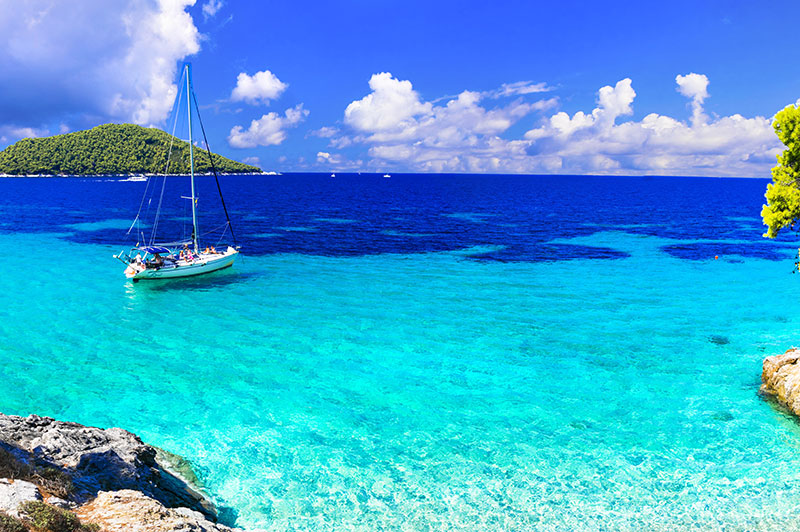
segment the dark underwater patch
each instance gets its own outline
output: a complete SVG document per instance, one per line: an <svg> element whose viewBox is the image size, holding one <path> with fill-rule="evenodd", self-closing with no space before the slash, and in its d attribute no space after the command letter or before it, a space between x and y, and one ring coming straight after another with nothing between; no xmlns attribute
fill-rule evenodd
<svg viewBox="0 0 800 532"><path fill-rule="evenodd" d="M552 244L542 243L522 247L513 245L499 250L469 256L469 259L489 261L512 262L552 262L583 259L623 259L629 257L627 253L610 248L565 244Z"/></svg>
<svg viewBox="0 0 800 532"><path fill-rule="evenodd" d="M708 337L708 338L711 343L718 345L726 345L730 344L730 340L728 337L720 335L712 335Z"/></svg>
<svg viewBox="0 0 800 532"><path fill-rule="evenodd" d="M691 243L662 246L660 250L677 258L688 260L714 260L715 256L725 260L731 260L727 257L732 256L750 258L757 258L774 261L786 260L791 257L789 252L790 246L766 242L751 242L737 243L715 242L703 242L701 243Z"/></svg>
<svg viewBox="0 0 800 532"><path fill-rule="evenodd" d="M711 419L715 421L728 422L733 420L734 416L729 412L725 411L721 411L715 413L711 415Z"/></svg>
<svg viewBox="0 0 800 532"><path fill-rule="evenodd" d="M454 251L491 244L505 249L470 258L476 260L540 262L581 259L615 259L629 256L611 248L548 244L554 239L570 239L609 229L688 242L662 248L668 254L690 260L712 260L715 255L727 262L753 257L779 261L791 256L795 234L785 233L774 242L765 242L753 213L762 208L764 184L761 180L567 176L442 175L397 174L389 180L345 174L332 181L328 174L285 174L281 176L223 176L222 186L243 255L294 253L333 257ZM144 184L69 178L0 179L0 233L72 233L64 238L80 243L105 244L120 248L137 243L135 235L125 236L126 228L76 231L71 225L133 218L142 203L142 220L151 220L159 202L141 203ZM167 179L158 232L161 240L176 240L190 232L188 203L180 198L188 193L188 178ZM213 178L200 177L196 181L201 235L220 226L224 219ZM314 227L317 232L275 231L275 227ZM706 208L700 209L687 198L706 197ZM357 223L319 223L323 221L357 220ZM740 244L719 243L714 240L742 240ZM217 243L217 237L205 236L203 242ZM261 236L281 232L280 239Z"/></svg>

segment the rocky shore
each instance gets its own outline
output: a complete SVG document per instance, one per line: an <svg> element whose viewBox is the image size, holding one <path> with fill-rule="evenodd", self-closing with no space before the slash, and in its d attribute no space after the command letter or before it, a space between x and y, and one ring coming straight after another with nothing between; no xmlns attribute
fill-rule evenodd
<svg viewBox="0 0 800 532"><path fill-rule="evenodd" d="M780 355L770 356L764 360L762 368L762 385L760 389L761 393L772 396L780 403L796 415L800 416L800 362L800 350L793 348Z"/></svg>
<svg viewBox="0 0 800 532"><path fill-rule="evenodd" d="M40 530L46 516L54 516L52 522L80 521L82 528L61 528L65 530L87 530L159 532L165 531L232 532L236 530L218 523L216 508L203 494L174 472L175 463L168 463L170 456L143 442L134 434L119 428L103 429L36 416L20 417L0 414L0 529L5 530L4 522L17 526Z"/></svg>

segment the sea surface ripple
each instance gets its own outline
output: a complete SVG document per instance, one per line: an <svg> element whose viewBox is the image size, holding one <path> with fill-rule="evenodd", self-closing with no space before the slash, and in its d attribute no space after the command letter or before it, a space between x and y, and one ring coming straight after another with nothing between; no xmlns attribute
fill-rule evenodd
<svg viewBox="0 0 800 532"><path fill-rule="evenodd" d="M761 359L797 343L799 279L793 275L793 234L777 241L762 240L759 216L766 179L500 176L337 175L335 179L322 175L244 176L221 179L243 254L235 268L198 279L131 284L111 255L134 243L126 235L145 184L74 178L0 180L0 364L0 412L23 415L34 413L92 425L124 427L151 443L189 458L229 524L266 530L784 530L800 520L800 432L795 421L758 394ZM210 182L200 185L201 229L218 226L220 213ZM185 232L187 205L164 211L166 231ZM181 177L168 181L167 192L182 190Z"/></svg>

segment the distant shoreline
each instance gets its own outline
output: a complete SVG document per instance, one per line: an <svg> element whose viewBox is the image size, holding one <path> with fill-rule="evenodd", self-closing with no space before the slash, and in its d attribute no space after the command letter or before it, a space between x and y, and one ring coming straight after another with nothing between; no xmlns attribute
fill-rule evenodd
<svg viewBox="0 0 800 532"><path fill-rule="evenodd" d="M184 174L136 173L116 173L114 174L0 174L0 178L84 178L88 177L93 178L119 178L144 177L157 177L166 175L172 177L190 177L188 173ZM218 172L218 175L283 175L279 172L271 171L261 172L226 172L224 173ZM203 172L205 173L196 172L194 176L210 176L215 174L209 172Z"/></svg>

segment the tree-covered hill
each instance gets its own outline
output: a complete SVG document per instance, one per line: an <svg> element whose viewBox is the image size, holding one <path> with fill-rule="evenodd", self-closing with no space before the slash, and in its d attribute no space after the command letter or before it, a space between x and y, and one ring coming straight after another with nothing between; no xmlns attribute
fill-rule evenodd
<svg viewBox="0 0 800 532"><path fill-rule="evenodd" d="M11 175L83 175L161 173L165 171L171 135L158 129L129 124L105 124L88 130L42 138L27 138L19 141L0 152L0 173ZM189 142L175 138L168 173L180 174L189 172ZM219 172L230 173L260 172L260 169L213 154L214 164ZM212 171L206 150L194 149L195 171L201 173Z"/></svg>

